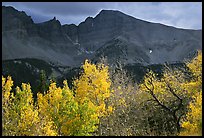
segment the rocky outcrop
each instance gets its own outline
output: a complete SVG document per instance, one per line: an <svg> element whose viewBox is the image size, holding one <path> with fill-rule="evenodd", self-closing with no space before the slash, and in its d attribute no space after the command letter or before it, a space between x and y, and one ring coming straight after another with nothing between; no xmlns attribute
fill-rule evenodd
<svg viewBox="0 0 204 138"><path fill-rule="evenodd" d="M6 7L2 6L2 52L2 60L10 59L31 58L35 58L44 60L48 62L53 62L54 64L67 65L73 66L80 64L81 61L75 60L78 50L67 35L63 32L62 27L59 21L54 18L49 21L37 24L34 23L30 17L23 12L18 11L11 7Z"/></svg>
<svg viewBox="0 0 204 138"><path fill-rule="evenodd" d="M79 24L78 29L76 25L75 28L76 32L70 35L74 38L72 39L77 38L77 41L81 46L89 51L95 51L94 60L97 60L98 57L105 56L112 58L111 61L117 60L121 55L116 56L110 56L111 54L115 55L116 51L122 47L127 47L125 54L121 56L125 58L125 63L131 63L154 64L168 62L173 62L182 61L197 50L202 48L201 30L194 30L180 29L156 23L152 23L137 19L133 17L127 15L119 11L106 10L102 10L95 18L89 17L83 22ZM119 40L123 43L118 44L115 40ZM112 45L111 49L109 45Z"/></svg>
<svg viewBox="0 0 204 138"><path fill-rule="evenodd" d="M107 10L103 10L95 17L89 17L77 26L73 24L67 25L61 25L59 21L55 17L48 21L39 24L34 23L31 17L27 16L25 12L21 12L11 7L2 6L2 56L3 60L7 59L30 58L35 58L44 60L56 64L72 66L79 66L87 58L97 61L100 57L105 56L109 57L110 64L117 60L121 61L125 64L143 63L144 65L161 63L182 61L189 57L197 50L202 48L202 30L194 30L180 29L156 23L152 23L134 18L119 11Z"/></svg>

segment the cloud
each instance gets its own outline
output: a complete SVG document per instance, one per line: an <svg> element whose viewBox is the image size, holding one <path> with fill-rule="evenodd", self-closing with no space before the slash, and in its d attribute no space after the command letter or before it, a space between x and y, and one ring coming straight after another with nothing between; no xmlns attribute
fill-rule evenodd
<svg viewBox="0 0 204 138"><path fill-rule="evenodd" d="M121 12L122 11L127 14L131 15L137 18L152 22L160 23L164 24L181 28L194 29L201 29L202 27L202 3L200 2L173 2L168 2L170 3L164 2L158 2L156 3L152 2L150 3L137 2L133 3L119 3L117 6L121 8Z"/></svg>
<svg viewBox="0 0 204 138"><path fill-rule="evenodd" d="M98 14L100 10L105 9L118 10L134 17L144 20L152 22L160 23L181 28L192 29L202 29L202 2L3 2L2 5L10 5L18 10L22 10L32 17L35 22L41 22L46 21L51 19L55 16L62 24L69 24L73 23L78 25L81 22L85 20L88 16L94 17Z"/></svg>

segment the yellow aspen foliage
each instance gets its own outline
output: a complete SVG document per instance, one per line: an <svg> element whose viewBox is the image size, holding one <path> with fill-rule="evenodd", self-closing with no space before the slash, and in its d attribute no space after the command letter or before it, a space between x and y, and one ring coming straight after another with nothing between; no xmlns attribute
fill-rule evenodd
<svg viewBox="0 0 204 138"><path fill-rule="evenodd" d="M156 127L158 128L157 133L161 132L165 135L170 133L165 130L171 131L169 132L175 135L180 132L181 129L180 120L183 115L185 111L184 107L185 109L187 98L188 100L187 91L181 86L186 83L185 79L184 79L182 71L175 69L174 70L167 67L166 67L161 78L157 77L157 75L152 71L150 71L146 74L144 78L144 82L140 84L140 90L149 94L149 98L145 103L149 102L148 101L152 103L152 107L148 109L154 112L158 112L158 114L156 113L159 119L161 117L163 122L159 121L162 120L157 120L157 124L161 124ZM160 116L159 117L159 112L162 112L169 115L163 116L165 117ZM166 131L160 130L162 129L158 127L163 124L167 124L166 126L162 128ZM154 120L154 116L150 117ZM172 117L171 121L172 122L168 121ZM174 126L170 128L169 125ZM151 126L154 127L154 125Z"/></svg>
<svg viewBox="0 0 204 138"><path fill-rule="evenodd" d="M148 72L145 76L144 78L144 82L141 84L140 85L140 90L146 91L152 95L154 99L156 98L157 100L163 104L168 104L173 101L181 98L186 95L186 93L183 88L182 85L185 84L185 81L183 77L184 75L181 71L177 70L169 70L167 67L164 71L162 78L158 79L153 71Z"/></svg>
<svg viewBox="0 0 204 138"><path fill-rule="evenodd" d="M100 117L106 115L108 110L107 111L108 108L105 103L105 102L110 96L111 92L110 90L111 82L109 78L108 67L103 64L99 64L95 65L96 64L91 64L87 59L82 67L84 72L81 74L80 78L75 80L74 83L76 95L75 96L76 99L79 103L80 104L84 103L85 100L87 100L91 101L96 108L98 113ZM109 107L109 111L111 111L111 107Z"/></svg>
<svg viewBox="0 0 204 138"><path fill-rule="evenodd" d="M15 135L15 126L12 125L15 123L14 120L11 120L12 117L15 117L15 115L12 115L12 114L11 110L12 112L13 103L12 101L14 97L13 98L13 93L11 91L13 84L13 82L10 76L7 77L7 79L2 76L2 135Z"/></svg>
<svg viewBox="0 0 204 138"><path fill-rule="evenodd" d="M13 97L13 93L11 92L10 92L12 88L13 84L13 82L10 76L7 77L7 79L2 76L2 103L3 113L5 113L7 109L11 103L10 103Z"/></svg>
<svg viewBox="0 0 204 138"><path fill-rule="evenodd" d="M17 86L16 93L14 102L15 106L15 111L20 115L18 121L17 129L20 129L17 132L19 133L16 135L35 135L35 125L37 122L38 121L37 112L34 108L34 103L30 86L29 84L22 83L22 90L18 87Z"/></svg>
<svg viewBox="0 0 204 138"><path fill-rule="evenodd" d="M189 112L187 113L185 121L182 122L183 131L179 134L181 135L192 136L201 136L202 134L202 93L198 93L194 96L193 97L194 99L193 100L189 105Z"/></svg>
<svg viewBox="0 0 204 138"><path fill-rule="evenodd" d="M55 82L54 84L54 82L50 84L49 89L46 94L42 95L43 94L38 94L38 109L40 117L45 119L52 120L56 129L58 135L89 135L89 133L95 131L96 127L95 126L98 122L98 120L95 109L90 101L86 100L83 104L78 104L78 103L75 98L72 91L70 90L68 86L67 81L64 81L64 86L63 88L57 87Z"/></svg>
<svg viewBox="0 0 204 138"><path fill-rule="evenodd" d="M3 107L2 114L2 123L3 127L2 131L3 135L16 136L23 136L48 135L53 135L53 133L51 133L50 125L48 124L51 122L41 120L38 116L38 112L35 107L32 95L31 88L29 84L22 83L22 89L18 87L16 88L16 92L15 96L13 92L11 92L11 87L13 86L13 82L10 76L7 77L7 79L2 76L2 109Z"/></svg>
<svg viewBox="0 0 204 138"><path fill-rule="evenodd" d="M118 136L134 135L131 130L136 128L134 124L137 119L137 115L131 111L136 111L137 108L135 103L137 102L136 96L137 92L137 86L128 75L126 71L121 68L120 63L119 64L116 70L112 68L110 71L111 83L111 90L112 92L107 102L112 107L108 109L112 111L112 112L108 117L101 119L101 124L99 127L98 135L109 136L111 135Z"/></svg>
<svg viewBox="0 0 204 138"><path fill-rule="evenodd" d="M20 136L25 135L35 135L35 125L38 120L37 116L37 112L34 108L33 101L32 93L31 92L30 86L31 85L22 83L22 90L18 87L16 88L16 92L15 97L12 91L10 93L13 82L10 77L8 77L6 82L4 77L2 77L2 89L3 95L2 99L3 101L2 105L3 109L3 135L16 135Z"/></svg>
<svg viewBox="0 0 204 138"><path fill-rule="evenodd" d="M180 70L176 69L173 70L168 67L165 69L161 78L156 77L156 74L151 71L146 74L144 78L144 82L140 86L140 90L146 92L150 94L150 100L157 104L173 117L176 123L178 135L200 135L202 127L201 128L202 120L201 116L202 112L202 75L202 52L198 50L198 56L188 63L186 63L187 66L193 74L193 78L190 80L185 80L185 74ZM181 123L181 119L185 115L189 101L190 103L187 115L182 124ZM181 128L187 131L180 132Z"/></svg>
<svg viewBox="0 0 204 138"><path fill-rule="evenodd" d="M39 136L48 135L46 136L64 135L68 136L77 135L81 136L84 135L90 135L96 131L98 127L100 120L99 118L103 116L109 115L113 110L112 106L107 106L105 102L110 96L110 83L108 71L108 67L107 67L102 64L98 64L97 66L86 61L83 66L84 72L79 79L74 82L75 86L75 90L70 90L66 80L63 82L64 84L63 88L57 86L55 82L52 82L49 87L49 90L42 93L38 92L37 95L37 100L34 104L34 100L32 96L31 87L29 84L22 83L22 89L16 86L16 93L11 92L13 84L11 77L5 78L2 76L2 100L3 131L2 129L3 135L24 136Z"/></svg>
<svg viewBox="0 0 204 138"><path fill-rule="evenodd" d="M195 77L195 79L199 80L202 79L202 50L201 52L199 49L198 54L192 61L190 61L187 65Z"/></svg>
<svg viewBox="0 0 204 138"><path fill-rule="evenodd" d="M184 84L183 87L187 92L188 90L188 94L191 95L193 95L199 92L200 92L200 91L202 88L202 51L198 51L198 54L191 62L187 63L187 65L190 70L193 74L194 75L193 79L189 82Z"/></svg>
<svg viewBox="0 0 204 138"><path fill-rule="evenodd" d="M188 91L188 94L191 95L192 99L192 100L189 105L189 109L187 115L186 113L186 117L182 123L182 126L184 130L179 134L182 135L202 135L202 52L200 51L198 51L198 56L196 57L190 62L187 65L193 74L194 76L193 80L192 80L184 85L186 91Z"/></svg>
<svg viewBox="0 0 204 138"><path fill-rule="evenodd" d="M106 105L105 100L110 97L110 83L108 71L108 67L101 64L96 65L89 63L87 59L82 67L84 69L84 73L81 74L80 78L74 81L74 90L70 90L68 86L67 81L64 81L64 87L62 88L56 86L56 83L51 83L48 91L43 95L38 93L38 107L39 113L42 118L46 118L47 117L53 121L57 131L58 135L89 135L96 130L99 123L99 118L103 116L107 115L113 111L112 107Z"/></svg>

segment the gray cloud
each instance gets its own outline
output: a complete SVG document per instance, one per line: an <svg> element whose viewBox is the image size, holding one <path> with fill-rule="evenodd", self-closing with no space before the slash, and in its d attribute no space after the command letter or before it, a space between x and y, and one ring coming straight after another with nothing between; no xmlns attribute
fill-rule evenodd
<svg viewBox="0 0 204 138"><path fill-rule="evenodd" d="M202 3L200 2L143 2L3 2L2 5L10 5L18 10L22 10L32 17L35 22L41 22L46 21L51 19L55 16L62 24L69 24L73 23L78 25L81 22L85 20L88 16L94 17L98 14L100 10L105 9L118 10L134 17L144 20L152 22L160 23L181 28L192 29L202 29Z"/></svg>

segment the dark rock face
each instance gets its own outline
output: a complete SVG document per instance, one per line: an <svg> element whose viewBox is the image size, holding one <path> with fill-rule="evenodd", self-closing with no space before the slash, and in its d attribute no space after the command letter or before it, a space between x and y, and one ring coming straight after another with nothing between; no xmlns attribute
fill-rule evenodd
<svg viewBox="0 0 204 138"><path fill-rule="evenodd" d="M78 43L78 28L75 24L71 24L69 25L63 25L62 28L66 36L70 38L73 43Z"/></svg>
<svg viewBox="0 0 204 138"><path fill-rule="evenodd" d="M127 15L119 11L103 10L95 17L89 17L77 26L73 24L67 25L61 25L59 21L54 17L53 19L43 23L35 24L32 19L23 12L18 11L11 7L6 7L2 6L2 44L3 60L7 59L28 58L35 58L40 59L57 64L72 66L78 66L87 58L97 61L101 56L107 56L110 63L114 63L117 60L127 64L141 63L145 65L158 63L182 61L197 50L202 48L202 30L194 30L180 29L160 24L143 21Z"/></svg>
<svg viewBox="0 0 204 138"><path fill-rule="evenodd" d="M2 17L3 21L2 26L2 31L9 31L19 29L27 29L29 30L32 26L33 28L32 24L33 26L33 21L30 16L27 16L25 12L19 12L12 7L6 7L2 6Z"/></svg>
<svg viewBox="0 0 204 138"><path fill-rule="evenodd" d="M77 48L73 44L68 36L62 31L62 27L59 21L54 18L52 20L42 23L37 24L33 23L32 19L23 12L20 12L11 7L6 7L2 6L2 44L2 48L3 54L2 56L3 60L8 59L32 58L40 59L57 64L74 66L76 64L80 64L81 61L74 61L75 56L77 56Z"/></svg>

